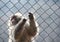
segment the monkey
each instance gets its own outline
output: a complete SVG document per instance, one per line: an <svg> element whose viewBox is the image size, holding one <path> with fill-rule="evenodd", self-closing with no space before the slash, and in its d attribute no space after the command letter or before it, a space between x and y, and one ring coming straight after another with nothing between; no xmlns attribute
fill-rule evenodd
<svg viewBox="0 0 60 42"><path fill-rule="evenodd" d="M8 42L32 42L32 40L31 40L37 33L37 26L35 22L33 14L31 12L27 13L29 14L28 17L30 18L26 19L24 18L21 13L16 13L15 15L11 16L11 17L8 23L9 29L8 28L9 34L9 38Z"/></svg>

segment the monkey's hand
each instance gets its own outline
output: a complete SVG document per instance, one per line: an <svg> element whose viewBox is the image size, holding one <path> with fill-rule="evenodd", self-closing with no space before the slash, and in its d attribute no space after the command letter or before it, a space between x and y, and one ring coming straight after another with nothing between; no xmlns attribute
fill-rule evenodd
<svg viewBox="0 0 60 42"><path fill-rule="evenodd" d="M25 25L26 21L26 19L23 19L21 23L19 22L15 30L14 35L15 33L14 37L16 40L20 38L23 33L22 33L24 25Z"/></svg>
<svg viewBox="0 0 60 42"><path fill-rule="evenodd" d="M29 35L33 37L34 36L36 35L37 30L36 26L33 15L32 13L29 13L29 20L30 26L28 30L27 30Z"/></svg>
<svg viewBox="0 0 60 42"><path fill-rule="evenodd" d="M23 19L24 24L26 21L26 19Z"/></svg>
<svg viewBox="0 0 60 42"><path fill-rule="evenodd" d="M16 27L16 30L14 31L21 31L19 30L23 29L24 24L26 23L26 19L23 19L20 23L20 20Z"/></svg>
<svg viewBox="0 0 60 42"><path fill-rule="evenodd" d="M29 18L30 20L34 20L33 14L29 12Z"/></svg>

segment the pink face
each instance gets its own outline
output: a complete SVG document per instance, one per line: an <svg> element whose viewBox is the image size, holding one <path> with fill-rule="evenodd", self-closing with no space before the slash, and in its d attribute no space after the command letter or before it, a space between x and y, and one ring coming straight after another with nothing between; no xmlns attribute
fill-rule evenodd
<svg viewBox="0 0 60 42"><path fill-rule="evenodd" d="M11 21L13 25L15 25L22 19L17 17L19 16L14 15L11 17Z"/></svg>

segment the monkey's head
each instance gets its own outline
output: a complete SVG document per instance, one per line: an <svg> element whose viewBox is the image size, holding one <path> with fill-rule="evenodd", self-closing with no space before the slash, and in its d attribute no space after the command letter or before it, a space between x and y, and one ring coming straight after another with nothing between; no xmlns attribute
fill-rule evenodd
<svg viewBox="0 0 60 42"><path fill-rule="evenodd" d="M16 25L21 19L21 18L15 15L14 14L11 18L11 21L13 25Z"/></svg>
<svg viewBox="0 0 60 42"><path fill-rule="evenodd" d="M12 15L10 19L8 24L10 25L8 26L12 26L15 25L21 20L22 16L22 14L21 13L17 13L13 15Z"/></svg>

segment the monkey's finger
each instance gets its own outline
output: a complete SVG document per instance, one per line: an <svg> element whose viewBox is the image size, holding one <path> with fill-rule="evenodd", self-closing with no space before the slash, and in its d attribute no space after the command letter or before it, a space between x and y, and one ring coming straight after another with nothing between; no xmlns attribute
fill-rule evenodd
<svg viewBox="0 0 60 42"><path fill-rule="evenodd" d="M32 13L29 12L29 19L33 19L34 18Z"/></svg>
<svg viewBox="0 0 60 42"><path fill-rule="evenodd" d="M30 13L29 11L29 15L32 15L31 11Z"/></svg>
<svg viewBox="0 0 60 42"><path fill-rule="evenodd" d="M26 22L26 19L23 19L24 22Z"/></svg>

